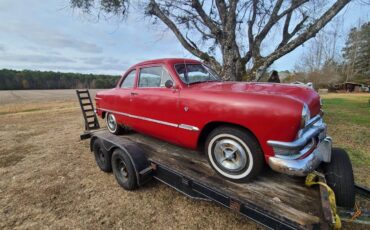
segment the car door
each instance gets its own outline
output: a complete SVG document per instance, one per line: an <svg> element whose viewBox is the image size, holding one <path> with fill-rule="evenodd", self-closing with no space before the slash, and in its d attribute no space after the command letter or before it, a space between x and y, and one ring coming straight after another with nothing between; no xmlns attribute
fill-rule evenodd
<svg viewBox="0 0 370 230"><path fill-rule="evenodd" d="M165 82L170 80L174 83L174 81L165 67L166 66L158 65L156 66L150 66L140 67L138 71L137 86L133 91L132 102L132 114L137 117L133 125L134 129L139 131L174 143L178 143L177 135L176 135L178 128L178 111L179 91L177 87L165 88Z"/></svg>
<svg viewBox="0 0 370 230"><path fill-rule="evenodd" d="M116 94L116 98L114 104L116 105L114 106L118 122L118 123L123 124L129 126L131 126L133 120L130 116L132 107L132 96L133 90L135 85L137 72L136 69L133 69L127 73L123 78L120 84L116 89L117 93Z"/></svg>

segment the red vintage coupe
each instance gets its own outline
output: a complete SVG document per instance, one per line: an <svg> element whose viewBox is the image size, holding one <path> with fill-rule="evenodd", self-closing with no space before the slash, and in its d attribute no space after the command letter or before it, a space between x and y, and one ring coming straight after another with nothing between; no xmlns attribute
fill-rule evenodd
<svg viewBox="0 0 370 230"><path fill-rule="evenodd" d="M222 81L212 69L198 61L187 59L159 59L143 62L132 66L122 77L115 88L97 93L96 98L96 111L98 115L106 120L108 130L112 133L117 134L127 128L191 149L203 149L212 167L222 176L237 182L247 181L257 176L261 171L265 162L274 170L280 172L292 175L303 176L314 170L323 162L331 162L331 138L326 135L326 125L322 120L322 114L319 94L307 87L282 84L234 82Z"/></svg>

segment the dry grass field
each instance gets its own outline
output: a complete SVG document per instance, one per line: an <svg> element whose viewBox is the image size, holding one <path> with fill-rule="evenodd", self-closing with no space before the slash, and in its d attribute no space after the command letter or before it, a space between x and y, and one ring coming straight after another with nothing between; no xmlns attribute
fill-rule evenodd
<svg viewBox="0 0 370 230"><path fill-rule="evenodd" d="M80 228L93 229L206 229L260 229L261 227L232 212L213 203L192 200L160 183L153 182L135 192L128 192L120 188L112 175L101 172L96 165L92 154L90 154L88 141L79 141L79 135L83 129L83 119L73 90L47 90L45 91L0 91L0 229ZM328 108L327 118L329 125L329 130L333 137L336 145L350 150L351 158L354 164L356 180L370 187L369 150L368 145L370 138L368 94L356 97L344 95L344 100L353 100L365 105L365 110L361 110L353 123L340 120L336 123L334 110ZM328 95L325 100L330 105L339 103L336 96ZM364 121L360 115L366 116ZM354 107L347 110L355 111ZM351 224L345 227L352 228Z"/></svg>

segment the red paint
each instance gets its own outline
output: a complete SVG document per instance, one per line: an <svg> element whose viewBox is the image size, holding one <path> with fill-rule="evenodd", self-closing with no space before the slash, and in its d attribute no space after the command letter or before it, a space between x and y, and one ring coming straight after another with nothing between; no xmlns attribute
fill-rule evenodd
<svg viewBox="0 0 370 230"><path fill-rule="evenodd" d="M159 59L140 63L132 67L123 75L116 88L98 92L96 98L97 114L102 117L103 113L102 109L116 111L166 122L173 124L184 124L198 127L200 131L192 131L122 115L116 115L118 122L131 127L135 130L191 149L197 148L199 136L203 128L208 124L214 122L223 122L242 126L250 130L258 140L265 155L266 161L273 153L272 148L266 144L268 140L287 141L293 141L296 137L299 128L303 103L309 106L312 117L318 114L320 110L319 94L308 88L294 85L263 83L229 82L208 82L191 85L184 84L179 78L174 68L174 64L189 63L201 63L195 60L185 59ZM172 77L176 85L174 89L162 88L141 88L137 87L138 76L140 68L146 66L164 66ZM135 87L131 89L123 89L118 86L132 69L136 69ZM184 111L186 106L189 111Z"/></svg>

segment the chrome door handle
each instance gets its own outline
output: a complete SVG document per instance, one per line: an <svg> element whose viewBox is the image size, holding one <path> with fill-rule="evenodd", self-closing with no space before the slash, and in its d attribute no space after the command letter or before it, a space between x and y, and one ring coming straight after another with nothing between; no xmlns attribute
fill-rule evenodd
<svg viewBox="0 0 370 230"><path fill-rule="evenodd" d="M132 92L130 92L132 93L130 94L134 96L139 94L138 93Z"/></svg>

